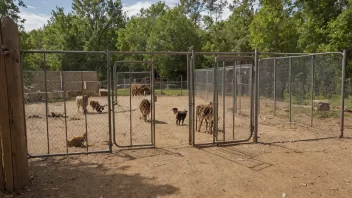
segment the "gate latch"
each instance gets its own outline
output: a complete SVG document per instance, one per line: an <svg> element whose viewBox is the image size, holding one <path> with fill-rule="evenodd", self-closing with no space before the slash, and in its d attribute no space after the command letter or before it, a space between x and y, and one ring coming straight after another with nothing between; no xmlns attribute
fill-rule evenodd
<svg viewBox="0 0 352 198"><path fill-rule="evenodd" d="M8 52L10 51L6 48L5 47L4 45L0 45L0 54L3 55L10 53Z"/></svg>

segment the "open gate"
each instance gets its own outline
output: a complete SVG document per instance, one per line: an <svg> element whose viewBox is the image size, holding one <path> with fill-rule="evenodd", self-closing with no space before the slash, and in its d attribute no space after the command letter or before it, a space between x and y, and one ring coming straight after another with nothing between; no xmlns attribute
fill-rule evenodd
<svg viewBox="0 0 352 198"><path fill-rule="evenodd" d="M193 108L192 113L193 118L192 135L193 145L212 144L218 144L242 142L251 140L254 130L254 62L251 57L231 56L216 56L214 62L213 68L207 69L195 70L194 54L190 60L191 74L191 99ZM201 118L198 117L196 110L198 105L204 104L209 105L212 103L213 110L213 133L209 135L204 133L206 124L204 122L200 125Z"/></svg>
<svg viewBox="0 0 352 198"><path fill-rule="evenodd" d="M130 147L155 147L155 103L154 90L154 60L150 61L116 61L113 66L111 78L112 86L112 117L113 139L115 145L121 148ZM145 121L142 112L143 111L147 118Z"/></svg>

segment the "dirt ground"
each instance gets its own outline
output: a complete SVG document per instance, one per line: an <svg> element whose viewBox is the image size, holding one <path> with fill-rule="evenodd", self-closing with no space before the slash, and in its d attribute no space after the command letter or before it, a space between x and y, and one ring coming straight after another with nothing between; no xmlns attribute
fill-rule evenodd
<svg viewBox="0 0 352 198"><path fill-rule="evenodd" d="M0 197L139 197L350 197L352 190L352 171L349 167L352 163L352 139L327 138L332 135L337 136L335 131L327 134L326 130L312 129L295 124L290 124L271 117L262 110L259 131L259 141L265 143L236 145L216 147L193 147L188 144L188 129L189 123L187 118L184 126L175 126L175 117L171 111L173 107L188 109L188 100L187 96L175 97L159 96L156 105L156 148L144 149L122 150L114 146L112 154L98 154L30 159L30 184L18 194L0 194ZM115 121L117 144L129 144L132 138L133 143L150 143L150 123L146 123L139 119L139 110L133 111L131 115L125 111L129 99L120 97L116 106ZM241 113L235 115L235 122L232 118L234 114L229 110L232 100L225 98L225 140L247 138L249 131L249 102L243 99L241 105ZM87 116L87 124L90 150L107 150L108 130L108 113L99 114L91 112ZM27 118L27 124L29 149L33 153L47 153L46 122L45 118ZM50 135L49 139L55 136L50 143L51 152L65 152L65 118L49 118ZM73 100L67 104L67 128L69 137L84 132L85 121L82 113L78 113ZM213 141L212 135L205 133L203 127L201 131L196 133L196 143L205 143ZM26 111L43 116L43 110L34 104L26 106ZM63 104L53 103L51 111L63 112ZM131 100L131 106L133 110L142 97ZM319 126L328 121L322 119L314 122ZM104 98L94 98L103 104L108 101ZM196 104L209 102L197 98ZM217 139L224 140L222 129ZM220 117L219 126L223 126L223 121ZM269 143L276 141L286 141L283 143ZM133 129L131 139L129 126ZM234 123L236 127L235 131L231 130ZM219 111L219 115L223 115L223 110ZM128 123L131 117L133 124ZM290 140L303 140L294 142Z"/></svg>

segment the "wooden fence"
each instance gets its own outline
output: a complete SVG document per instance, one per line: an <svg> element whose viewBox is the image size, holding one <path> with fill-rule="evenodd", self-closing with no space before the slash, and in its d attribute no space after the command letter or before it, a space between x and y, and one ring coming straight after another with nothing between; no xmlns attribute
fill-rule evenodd
<svg viewBox="0 0 352 198"><path fill-rule="evenodd" d="M20 189L27 185L29 179L28 168L28 161L27 154L24 111L23 98L22 75L20 60L19 38L17 25L8 17L2 17L0 24L0 190L15 191Z"/></svg>

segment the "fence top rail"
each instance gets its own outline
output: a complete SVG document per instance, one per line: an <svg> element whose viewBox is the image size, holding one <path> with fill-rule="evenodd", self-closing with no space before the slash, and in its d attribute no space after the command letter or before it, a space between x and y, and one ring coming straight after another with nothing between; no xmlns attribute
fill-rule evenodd
<svg viewBox="0 0 352 198"><path fill-rule="evenodd" d="M84 54L108 54L106 53L113 54L129 54L133 55L134 54L165 55L192 55L192 52L188 52L182 51L184 52L163 51L148 52L138 51L75 51L53 50L22 50L19 52L24 53L61 53ZM255 55L255 52L193 52L193 54L198 55L214 55L218 56L223 55L247 55L247 57L248 58L253 58L252 56L248 56L249 55ZM296 56L303 55L312 55L333 54L341 54L342 56L342 52L335 52L313 53L292 53L270 52L258 52L259 55L298 55Z"/></svg>
<svg viewBox="0 0 352 198"><path fill-rule="evenodd" d="M298 53L294 54L278 53L271 53L269 54L278 55L294 55L296 56L291 56L275 57L262 58L258 61L264 60L279 59L281 59L296 58L305 57L321 55L331 55L335 54L340 55L344 55L340 52L326 52L324 53L310 53L302 54ZM263 52L262 54L264 54ZM267 52L266 54L268 54Z"/></svg>
<svg viewBox="0 0 352 198"><path fill-rule="evenodd" d="M47 73L92 73L96 74L98 72L96 71L67 71L51 70L46 70ZM28 73L44 73L44 70L23 70L23 72Z"/></svg>
<svg viewBox="0 0 352 198"><path fill-rule="evenodd" d="M48 53L57 54L105 54L108 52L104 51L71 51L55 50L22 50L19 52L24 53L45 53L50 54Z"/></svg>
<svg viewBox="0 0 352 198"><path fill-rule="evenodd" d="M253 62L254 57L252 56L232 56L226 55L228 56L220 55L216 57L216 60L219 61L235 61L248 60Z"/></svg>
<svg viewBox="0 0 352 198"><path fill-rule="evenodd" d="M115 64L120 63L127 63L125 64L134 63L147 63L151 64L155 62L151 60L141 61L136 61L130 60L132 61L125 60L127 61L115 61L114 65L116 68L117 65Z"/></svg>
<svg viewBox="0 0 352 198"><path fill-rule="evenodd" d="M235 65L236 69L240 69L241 67L241 69L250 68L252 67L252 64L238 64L240 65ZM212 71L215 69L213 68L205 68L203 69L197 69L194 71L205 71L203 72L208 71ZM231 70L233 69L233 65L228 66L230 65L224 67L227 69L227 70ZM223 67L217 67L218 69L222 69Z"/></svg>
<svg viewBox="0 0 352 198"><path fill-rule="evenodd" d="M148 52L138 51L74 51L54 50L21 50L21 53L59 53L66 54L64 53L83 54L81 53L90 54L107 54L105 53L114 54L128 54L135 55L133 54L158 55L192 55L192 52L183 52L163 51ZM250 55L254 55L254 52L193 52L193 54L198 55L238 55L243 54Z"/></svg>
<svg viewBox="0 0 352 198"><path fill-rule="evenodd" d="M150 71L143 71L141 72L115 72L118 74L131 74L129 73L134 74L149 74L152 72Z"/></svg>
<svg viewBox="0 0 352 198"><path fill-rule="evenodd" d="M272 55L315 55L330 54L344 54L341 52L329 52L313 53L292 53L276 52L258 52L259 54Z"/></svg>

